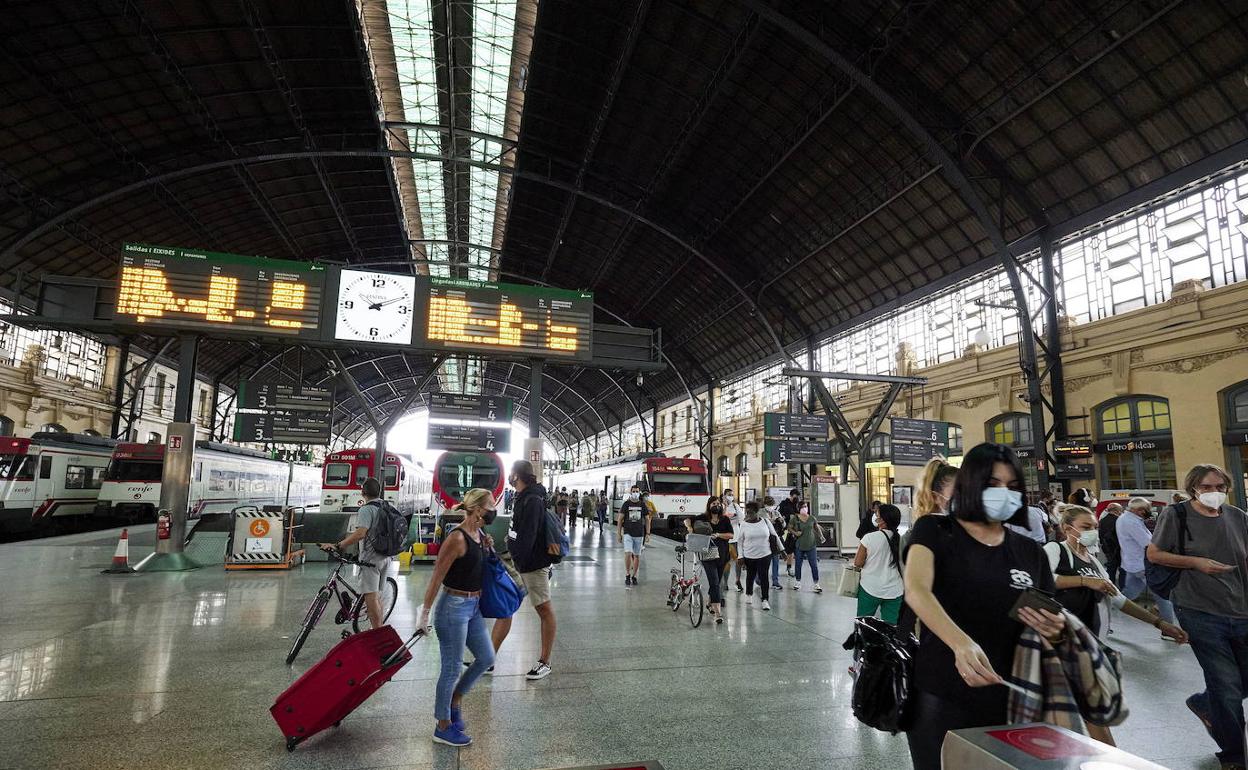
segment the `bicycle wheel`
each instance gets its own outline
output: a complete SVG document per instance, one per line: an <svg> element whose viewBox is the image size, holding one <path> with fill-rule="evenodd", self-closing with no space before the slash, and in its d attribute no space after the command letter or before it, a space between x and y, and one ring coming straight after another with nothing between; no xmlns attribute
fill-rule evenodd
<svg viewBox="0 0 1248 770"><path fill-rule="evenodd" d="M678 611L688 594L688 588L683 586L679 588L675 599L672 603L671 608L674 613Z"/></svg>
<svg viewBox="0 0 1248 770"><path fill-rule="evenodd" d="M327 589L322 588L318 593L312 604L309 608L293 643L292 647L285 660L286 664L290 665L293 663L331 598Z"/></svg>
<svg viewBox="0 0 1248 770"><path fill-rule="evenodd" d="M703 619L704 607L703 595L700 586L695 586L690 596L689 607L689 614L692 626L695 628L699 627Z"/></svg>
<svg viewBox="0 0 1248 770"><path fill-rule="evenodd" d="M381 601L383 615L382 622L386 621L394 609L397 596L397 583L392 577L387 577L382 583L379 596ZM362 597L357 601L353 617L353 630L358 633L363 630L368 630L369 624L366 608Z"/></svg>

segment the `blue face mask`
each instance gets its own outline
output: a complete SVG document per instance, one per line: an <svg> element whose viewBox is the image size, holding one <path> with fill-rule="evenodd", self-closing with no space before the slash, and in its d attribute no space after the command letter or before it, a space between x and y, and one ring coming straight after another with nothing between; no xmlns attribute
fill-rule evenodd
<svg viewBox="0 0 1248 770"><path fill-rule="evenodd" d="M986 515L992 521L1002 522L1011 518L1022 506L1022 493L1005 487L989 487L982 490L982 501Z"/></svg>

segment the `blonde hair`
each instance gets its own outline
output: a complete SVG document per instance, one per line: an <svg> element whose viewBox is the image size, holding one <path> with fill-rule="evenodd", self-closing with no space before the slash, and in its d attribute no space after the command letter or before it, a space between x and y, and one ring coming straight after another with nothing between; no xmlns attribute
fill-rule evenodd
<svg viewBox="0 0 1248 770"><path fill-rule="evenodd" d="M928 461L923 470L920 489L917 493L912 517L915 521L923 515L940 512L943 508L936 500L935 489L956 476L957 469L951 465L941 456L934 456Z"/></svg>
<svg viewBox="0 0 1248 770"><path fill-rule="evenodd" d="M1079 505L1072 505L1068 504L1060 507L1059 511L1061 526L1072 526L1075 520L1081 516L1086 515L1093 518L1095 523L1095 515L1090 509Z"/></svg>
<svg viewBox="0 0 1248 770"><path fill-rule="evenodd" d="M474 488L467 491L460 502L455 505L452 510L459 512L467 513L469 509L483 507L488 509L496 505L492 492L482 488Z"/></svg>

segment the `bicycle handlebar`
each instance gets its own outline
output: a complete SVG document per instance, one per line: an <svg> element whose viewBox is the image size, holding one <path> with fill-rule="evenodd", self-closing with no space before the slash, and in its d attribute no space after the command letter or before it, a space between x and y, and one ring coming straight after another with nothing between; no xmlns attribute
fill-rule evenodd
<svg viewBox="0 0 1248 770"><path fill-rule="evenodd" d="M331 559L348 564L352 564L364 567L375 568L374 564L361 561L344 553L338 549L332 546L330 547L322 547L322 550L328 554Z"/></svg>

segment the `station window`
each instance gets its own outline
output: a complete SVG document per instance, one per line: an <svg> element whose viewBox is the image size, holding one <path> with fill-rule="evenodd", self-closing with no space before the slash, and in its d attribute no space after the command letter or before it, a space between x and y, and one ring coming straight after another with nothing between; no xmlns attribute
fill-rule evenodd
<svg viewBox="0 0 1248 770"><path fill-rule="evenodd" d="M722 455L718 458L717 465L717 471L718 475L723 476L731 475L731 472L727 455Z"/></svg>
<svg viewBox="0 0 1248 770"><path fill-rule="evenodd" d="M988 423L987 432L988 440L994 443L1002 444L1012 447L1023 447L1032 446L1031 415L1019 412L1001 415Z"/></svg>
<svg viewBox="0 0 1248 770"><path fill-rule="evenodd" d="M1234 482L1234 498L1238 506L1243 507L1245 499L1248 499L1248 380L1229 388L1225 395L1225 414L1227 469Z"/></svg>
<svg viewBox="0 0 1248 770"><path fill-rule="evenodd" d="M744 475L748 474L748 455L745 453L739 453L735 459L735 471L737 475Z"/></svg>
<svg viewBox="0 0 1248 770"><path fill-rule="evenodd" d="M893 474L894 468L891 462L891 438L889 434L879 433L871 439L865 450L868 502L875 500L890 502L890 491L894 478Z"/></svg>
<svg viewBox="0 0 1248 770"><path fill-rule="evenodd" d="M0 416L0 436L10 436L14 435L15 424L13 420L6 416Z"/></svg>
<svg viewBox="0 0 1248 770"><path fill-rule="evenodd" d="M954 424L949 424L947 448L946 456L957 456L964 454L963 434L963 430L961 426Z"/></svg>
<svg viewBox="0 0 1248 770"><path fill-rule="evenodd" d="M1177 486L1177 473L1173 451L1168 445L1152 449L1137 448L1101 453L1098 463L1101 471L1102 489L1169 489ZM1100 440L1147 438L1169 439L1171 431L1171 418L1168 400L1162 398L1147 396L1129 396L1105 403L1095 410L1095 422Z"/></svg>
<svg viewBox="0 0 1248 770"><path fill-rule="evenodd" d="M41 426L39 430L41 432L66 433L67 429L62 425L58 423L53 422L51 423L46 423Z"/></svg>
<svg viewBox="0 0 1248 770"><path fill-rule="evenodd" d="M685 433L686 439L691 439L693 436L693 408L691 405L685 407Z"/></svg>

